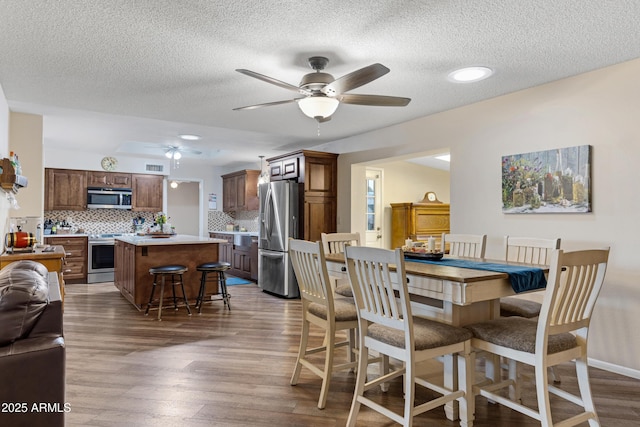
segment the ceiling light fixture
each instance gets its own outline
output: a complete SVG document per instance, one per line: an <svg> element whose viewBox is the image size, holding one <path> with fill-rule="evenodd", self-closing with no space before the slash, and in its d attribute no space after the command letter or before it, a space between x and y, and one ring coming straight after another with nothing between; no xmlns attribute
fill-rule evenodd
<svg viewBox="0 0 640 427"><path fill-rule="evenodd" d="M178 187L179 183L177 181L173 181L170 183L170 187L174 189L176 189Z"/></svg>
<svg viewBox="0 0 640 427"><path fill-rule="evenodd" d="M200 136L192 134L180 134L179 137L184 140L193 141L200 140L201 138Z"/></svg>
<svg viewBox="0 0 640 427"><path fill-rule="evenodd" d="M177 149L173 148L170 149L165 152L165 156L169 159L178 160L182 157L182 154Z"/></svg>
<svg viewBox="0 0 640 427"><path fill-rule="evenodd" d="M264 155L259 155L260 161L260 174L258 178L258 185L269 182L269 176L268 172L264 169L263 163Z"/></svg>
<svg viewBox="0 0 640 427"><path fill-rule="evenodd" d="M336 110L340 102L335 98L324 96L309 96L301 99L298 102L299 107L304 114L309 117L315 119L319 118L324 119L332 115Z"/></svg>
<svg viewBox="0 0 640 427"><path fill-rule="evenodd" d="M476 82L484 79L489 77L493 74L493 70L487 67L477 66L468 67L456 70L448 74L448 80L459 83L465 83Z"/></svg>

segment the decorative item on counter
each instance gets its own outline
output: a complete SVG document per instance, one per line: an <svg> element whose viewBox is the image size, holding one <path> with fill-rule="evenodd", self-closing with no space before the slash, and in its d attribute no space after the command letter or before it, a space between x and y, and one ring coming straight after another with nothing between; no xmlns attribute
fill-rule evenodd
<svg viewBox="0 0 640 427"><path fill-rule="evenodd" d="M7 253L20 252L33 252L37 241L36 236L32 233L22 232L20 226L17 226L18 232L10 232L5 235L5 245Z"/></svg>
<svg viewBox="0 0 640 427"><path fill-rule="evenodd" d="M429 236L428 241L428 249L430 252L434 252L436 248L435 247L435 239L433 236Z"/></svg>

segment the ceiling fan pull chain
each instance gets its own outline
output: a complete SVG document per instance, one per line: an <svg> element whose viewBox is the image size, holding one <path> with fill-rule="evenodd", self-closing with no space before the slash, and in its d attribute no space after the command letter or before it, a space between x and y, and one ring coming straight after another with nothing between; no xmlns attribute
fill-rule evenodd
<svg viewBox="0 0 640 427"><path fill-rule="evenodd" d="M317 135L319 138L320 134L320 123L321 122L317 121Z"/></svg>

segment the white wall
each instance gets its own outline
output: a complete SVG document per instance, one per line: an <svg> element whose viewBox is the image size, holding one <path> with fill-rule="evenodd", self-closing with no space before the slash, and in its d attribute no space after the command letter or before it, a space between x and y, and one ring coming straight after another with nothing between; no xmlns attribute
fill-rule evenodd
<svg viewBox="0 0 640 427"><path fill-rule="evenodd" d="M488 237L487 257L500 257L502 238L505 234L547 237L561 237L563 249L611 246L610 261L605 284L592 319L590 355L596 365L640 378L640 316L636 315L640 307L640 255L637 249L640 233L637 222L640 200L636 193L639 180L636 170L640 156L640 101L640 59L610 67L409 122L322 146L323 150L340 153L347 146L351 152L338 156L339 176L338 212L342 229L349 229L350 208L349 195L352 164L436 148L445 140L451 151L451 228L461 233L487 233ZM548 214L506 215L501 212L501 157L505 155L580 145L593 146L593 212L586 214ZM386 141L399 141L403 146L362 151L372 147L385 147Z"/></svg>
<svg viewBox="0 0 640 427"><path fill-rule="evenodd" d="M9 153L9 118L10 114L8 105L1 84L0 86L0 158L8 157ZM3 232L2 236L4 236L4 232L8 231L9 213L9 202L5 196L4 192L0 191L0 227L2 227ZM0 241L0 252L4 252L4 237Z"/></svg>
<svg viewBox="0 0 640 427"><path fill-rule="evenodd" d="M44 207L44 171L43 166L44 151L43 144L43 121L42 116L30 114L10 112L9 150L15 152L19 157L23 175L27 177L28 181L27 187L20 189L16 197L20 207L17 211L13 209L9 212L11 217L21 217L28 216L41 217Z"/></svg>

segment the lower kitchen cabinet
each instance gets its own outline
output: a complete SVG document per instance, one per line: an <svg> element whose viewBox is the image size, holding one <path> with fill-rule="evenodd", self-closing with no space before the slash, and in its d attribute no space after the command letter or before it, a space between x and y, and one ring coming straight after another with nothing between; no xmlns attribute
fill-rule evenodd
<svg viewBox="0 0 640 427"><path fill-rule="evenodd" d="M230 263L231 267L228 273L229 275L251 280L257 281L258 277L258 250L257 237L252 237L250 244L244 245L238 245L234 244L234 234L230 233L214 232L209 232L210 238L215 238L227 240L226 244L223 243L219 244L219 260Z"/></svg>
<svg viewBox="0 0 640 427"><path fill-rule="evenodd" d="M62 246L65 252L63 263L62 274L66 283L87 283L88 257L88 238L85 236L72 237L66 236L45 236L44 243L54 246Z"/></svg>

